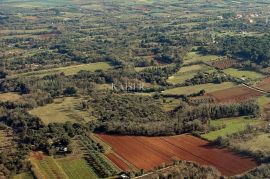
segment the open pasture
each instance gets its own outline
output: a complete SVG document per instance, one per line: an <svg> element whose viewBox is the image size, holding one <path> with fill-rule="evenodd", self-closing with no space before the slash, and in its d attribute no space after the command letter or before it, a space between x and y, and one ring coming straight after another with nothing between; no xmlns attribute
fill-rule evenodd
<svg viewBox="0 0 270 179"><path fill-rule="evenodd" d="M166 163L171 164L174 159L190 161L196 162L202 165L207 165L216 167L223 175L229 176L239 174L249 170L257 166L257 163L251 158L246 157L238 155L229 151L225 149L218 148L210 145L207 141L200 139L190 135L182 135L170 137L158 137L126 136L115 136L103 134L99 134L98 136L107 143L112 146L113 151L138 169L143 169L147 171L153 170L154 168Z"/></svg>
<svg viewBox="0 0 270 179"><path fill-rule="evenodd" d="M52 123L53 122L62 123L67 121L76 122L85 122L90 121L95 119L94 117L90 115L90 111L82 109L80 105L81 101L82 103L82 98L71 97L67 97L65 98L61 98L55 99L53 103L43 106L35 108L29 112L32 113L30 114L40 117L42 121L46 124Z"/></svg>
<svg viewBox="0 0 270 179"><path fill-rule="evenodd" d="M213 131L211 131L208 133L202 135L203 138L210 140L214 140L220 136L221 137L225 137L225 136L245 130L248 125L253 125L258 123L261 121L254 119L247 119L244 117L237 117L235 118L228 118L213 120L210 121L210 127L218 128L222 128L221 129Z"/></svg>
<svg viewBox="0 0 270 179"><path fill-rule="evenodd" d="M187 80L193 78L198 72L202 71L206 71L211 69L211 68L203 64L196 64L198 65L185 66L181 68L178 72L168 78L167 82L174 84L179 84L183 83Z"/></svg>
<svg viewBox="0 0 270 179"><path fill-rule="evenodd" d="M224 82L226 83L216 84L210 83L198 85L190 86L179 87L165 90L164 93L165 94L177 95L181 95L185 94L188 95L190 94L199 92L201 90L205 90L207 94L208 93L219 90L221 90L233 87L236 84L229 82Z"/></svg>
<svg viewBox="0 0 270 179"><path fill-rule="evenodd" d="M241 70L233 68L228 68L224 70L223 71L227 74L237 78L241 78L253 80L257 80L261 79L265 77L263 74L253 71Z"/></svg>
<svg viewBox="0 0 270 179"><path fill-rule="evenodd" d="M247 87L243 85L239 85L241 86L236 86L234 87L208 93L207 95L214 98L215 101L219 103L228 102L240 102L252 99L262 95L262 93L253 89Z"/></svg>
<svg viewBox="0 0 270 179"><path fill-rule="evenodd" d="M199 62L208 62L213 61L220 58L220 56L212 55L202 55L195 51L196 52L189 52L184 59L184 64L187 64Z"/></svg>

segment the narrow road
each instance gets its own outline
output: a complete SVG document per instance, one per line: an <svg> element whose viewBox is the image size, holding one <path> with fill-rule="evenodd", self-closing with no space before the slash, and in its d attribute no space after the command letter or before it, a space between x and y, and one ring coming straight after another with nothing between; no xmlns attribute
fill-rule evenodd
<svg viewBox="0 0 270 179"><path fill-rule="evenodd" d="M243 83L242 85L246 87L256 91L259 92L266 94L270 94L270 93L264 90L253 86L249 86L249 85Z"/></svg>

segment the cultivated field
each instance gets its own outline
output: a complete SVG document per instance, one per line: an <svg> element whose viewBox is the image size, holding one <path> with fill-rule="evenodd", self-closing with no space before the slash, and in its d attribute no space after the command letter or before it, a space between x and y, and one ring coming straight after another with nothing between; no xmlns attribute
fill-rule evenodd
<svg viewBox="0 0 270 179"><path fill-rule="evenodd" d="M50 69L46 70L42 70L30 72L18 74L13 75L10 77L17 77L22 76L27 77L32 76L36 76L40 77L48 75L55 74L63 73L66 75L72 75L77 73L82 70L88 71L92 71L93 72L97 70L106 70L111 68L113 67L109 64L104 62L97 62L99 63L84 64L71 66L55 68Z"/></svg>
<svg viewBox="0 0 270 179"><path fill-rule="evenodd" d="M244 101L255 98L263 94L253 89L251 89L245 86L241 85L242 86L236 86L231 88L223 89L225 90L220 90L208 93L207 95L214 98L216 102L239 102Z"/></svg>
<svg viewBox="0 0 270 179"><path fill-rule="evenodd" d="M85 160L77 157L67 157L69 158L58 159L57 162L61 167L66 174L67 174L70 179L84 179L89 178L94 179L98 179L98 177L89 165Z"/></svg>
<svg viewBox="0 0 270 179"><path fill-rule="evenodd" d="M248 125L252 125L257 124L261 121L254 119L247 119L244 117L238 117L236 118L229 118L213 120L210 121L210 128L220 128L219 130L211 131L208 133L202 135L203 138L210 140L214 140L220 136L222 137L245 130Z"/></svg>
<svg viewBox="0 0 270 179"><path fill-rule="evenodd" d="M122 170L124 171L128 171L130 170L132 171L134 169L128 162L124 161L124 159L114 153L109 153L106 155L108 159L109 159Z"/></svg>
<svg viewBox="0 0 270 179"><path fill-rule="evenodd" d="M263 80L256 84L256 87L266 91L269 92L270 92L270 78L269 77L264 79Z"/></svg>
<svg viewBox="0 0 270 179"><path fill-rule="evenodd" d="M61 98L55 99L53 103L43 106L34 109L30 111L30 113L39 117L40 117L45 124L48 124L52 122L56 122L59 123L68 121L75 122L85 122L90 121L95 119L94 117L90 115L90 111L82 109L81 105L80 107L80 102L82 102L82 98L70 97L64 97L66 98Z"/></svg>
<svg viewBox="0 0 270 179"><path fill-rule="evenodd" d="M169 89L164 91L164 94L168 94L179 95L184 94L188 95L190 94L199 92L201 90L205 90L207 94L208 93L219 90L221 90L233 87L235 84L231 82L224 82L226 83L216 84L211 83L198 85L190 86L180 87Z"/></svg>
<svg viewBox="0 0 270 179"><path fill-rule="evenodd" d="M30 157L31 165L32 163L34 173L37 178L44 178L57 179L59 178L64 179L68 179L68 177L56 162L52 157L43 155L42 153L38 152L33 152Z"/></svg>
<svg viewBox="0 0 270 179"><path fill-rule="evenodd" d="M33 169L34 173L37 178L52 179L84 179L86 178L97 179L98 177L87 162L87 161L82 158L79 156L72 156L59 159L55 159L52 157L41 154L43 153L37 152L32 152L31 155L30 160L33 167Z"/></svg>
<svg viewBox="0 0 270 179"><path fill-rule="evenodd" d="M184 135L169 137L156 137L114 136L102 134L97 135L103 140L112 146L113 151L126 161L127 161L138 169L143 169L148 171L153 169L165 163L169 164L173 162L174 159L178 159L183 160L196 162L202 165L208 165L216 167L223 175L229 176L239 174L254 168L257 164L253 159L235 154L225 149L218 148L214 146L211 146L208 142L190 135ZM119 167L125 168L119 163Z"/></svg>

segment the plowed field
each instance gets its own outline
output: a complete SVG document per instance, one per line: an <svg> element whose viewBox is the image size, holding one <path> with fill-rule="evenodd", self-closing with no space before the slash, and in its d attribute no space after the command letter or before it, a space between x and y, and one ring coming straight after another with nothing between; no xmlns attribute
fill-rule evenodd
<svg viewBox="0 0 270 179"><path fill-rule="evenodd" d="M234 87L222 90L212 92L207 94L208 96L213 97L215 101L220 103L225 102L240 102L245 101L250 99L255 98L261 95L262 95L262 93L253 89L251 89L245 86L238 86Z"/></svg>
<svg viewBox="0 0 270 179"><path fill-rule="evenodd" d="M270 77L264 79L255 86L261 89L267 91L265 92L270 92Z"/></svg>
<svg viewBox="0 0 270 179"><path fill-rule="evenodd" d="M124 160L134 166L138 169L143 169L147 171L152 170L156 167L160 166L165 163L170 164L176 159L196 162L202 165L207 165L216 167L222 174L226 176L230 176L242 173L251 169L257 166L257 163L251 158L239 155L231 152L226 149L219 148L212 146L206 141L195 137L190 135L182 135L170 137L152 137L130 136L116 136L101 134L97 135L112 147L113 151L118 155ZM120 165L124 164L121 161L119 165L119 158L115 160L113 155L112 161L116 160L115 164L119 166L120 168L124 169L127 168Z"/></svg>

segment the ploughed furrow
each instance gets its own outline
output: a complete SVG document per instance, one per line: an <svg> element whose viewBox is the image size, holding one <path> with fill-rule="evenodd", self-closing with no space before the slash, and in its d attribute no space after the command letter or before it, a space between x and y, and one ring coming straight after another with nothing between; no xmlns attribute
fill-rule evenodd
<svg viewBox="0 0 270 179"><path fill-rule="evenodd" d="M169 164L173 163L173 160L184 160L199 163L197 164L212 166L218 169L223 174L221 175L230 176L240 174L250 170L254 168L258 165L252 158L241 156L226 149L211 145L208 141L189 135L181 135L169 137L154 137L132 136L114 136L103 134L97 135L105 142L110 145L118 158L118 159L113 156L112 155L111 160L122 169L125 170L128 168L126 164L129 163L138 169L142 169L149 171L165 163ZM123 161L127 162L125 163L124 165Z"/></svg>
<svg viewBox="0 0 270 179"><path fill-rule="evenodd" d="M250 169L251 166L256 168L257 163L253 160L250 158L237 155L228 150L224 149L218 148L215 146L210 146L209 144L205 145L197 145L196 142L198 138L188 135L183 135L181 138L177 137L166 138L165 140L187 151L189 151L195 155L200 157L200 158L209 162L219 170L222 174L227 175L233 175L237 174L242 173Z"/></svg>
<svg viewBox="0 0 270 179"><path fill-rule="evenodd" d="M118 136L100 135L100 137L111 145L114 151L124 159L134 165L136 168L141 169L150 170L158 166L163 163L167 163L171 162L169 158L163 155L162 155L154 150L149 148L137 141L134 137L126 136Z"/></svg>

